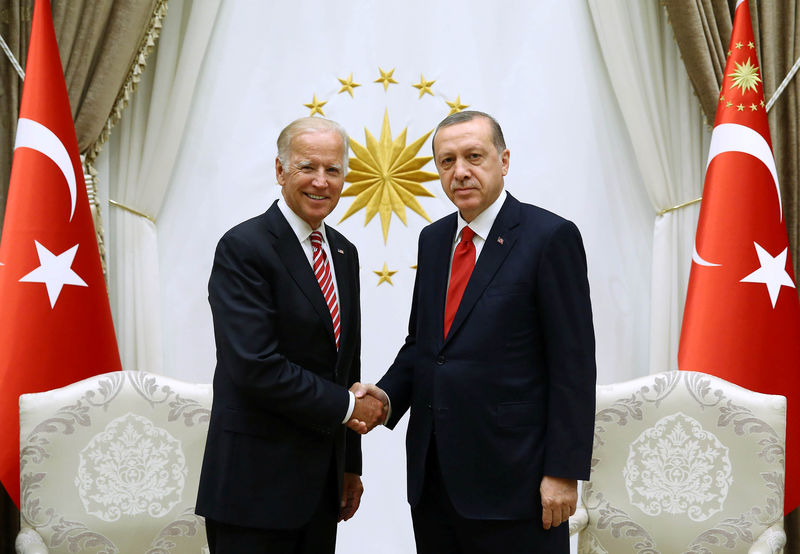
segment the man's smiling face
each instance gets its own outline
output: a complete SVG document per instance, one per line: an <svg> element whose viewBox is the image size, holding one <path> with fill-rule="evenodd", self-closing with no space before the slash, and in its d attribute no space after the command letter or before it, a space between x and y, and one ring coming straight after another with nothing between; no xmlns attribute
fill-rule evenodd
<svg viewBox="0 0 800 554"><path fill-rule="evenodd" d="M332 212L338 203L344 183L345 171L343 163L345 145L341 135L335 131L321 130L301 133L293 137L290 143L290 151L289 160L285 167L276 158L276 177L283 190L283 196L289 208L313 228L317 229L325 217Z"/></svg>

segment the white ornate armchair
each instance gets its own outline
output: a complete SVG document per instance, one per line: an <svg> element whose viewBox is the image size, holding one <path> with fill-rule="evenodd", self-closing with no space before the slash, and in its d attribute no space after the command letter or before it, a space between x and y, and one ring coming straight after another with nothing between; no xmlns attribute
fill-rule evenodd
<svg viewBox="0 0 800 554"><path fill-rule="evenodd" d="M756 393L709 375L685 371L671 371L613 385L597 387L597 406L590 482L583 483L578 510L570 520L570 535L579 532L578 553L688 553L703 554L719 552L781 553L786 540L783 529L784 461L786 398Z"/></svg>
<svg viewBox="0 0 800 554"><path fill-rule="evenodd" d="M138 371L122 371L99 375L59 389L20 396L21 530L16 541L16 553L37 554L46 552L141 553L154 554L208 552L203 519L193 514L207 431L212 397L211 385L186 383L165 377Z"/></svg>

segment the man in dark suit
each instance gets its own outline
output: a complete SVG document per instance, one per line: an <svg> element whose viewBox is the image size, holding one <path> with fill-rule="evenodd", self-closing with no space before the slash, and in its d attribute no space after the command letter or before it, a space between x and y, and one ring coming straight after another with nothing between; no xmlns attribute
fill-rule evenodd
<svg viewBox="0 0 800 554"><path fill-rule="evenodd" d="M288 125L279 136L276 174L283 196L261 215L235 226L224 235L217 246L209 287L217 353L212 411L196 507L197 514L205 516L210 549L215 553L321 554L334 552L337 521L353 516L362 495L360 434L386 417L383 405L373 398L357 398L348 389L360 376L360 348L359 264L356 248L323 221L339 201L347 166L348 137L339 124L319 118L303 118Z"/></svg>
<svg viewBox="0 0 800 554"><path fill-rule="evenodd" d="M520 202L503 190L510 154L497 121L482 112L459 112L440 122L433 139L434 157L444 191L459 211L426 227L419 237L417 274L407 338L395 361L376 387L363 385L357 395L369 393L391 402L391 413L386 425L392 429L410 407L407 437L408 492L418 551L424 554L569 552L567 521L576 508L578 479L588 479L592 445L595 389L594 338L585 255L579 231L574 224L548 211Z"/></svg>

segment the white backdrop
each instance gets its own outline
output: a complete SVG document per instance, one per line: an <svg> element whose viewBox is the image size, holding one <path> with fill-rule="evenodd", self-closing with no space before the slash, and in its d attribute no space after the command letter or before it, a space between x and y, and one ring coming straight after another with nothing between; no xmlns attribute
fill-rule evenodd
<svg viewBox="0 0 800 554"><path fill-rule="evenodd" d="M354 0L345 4L309 0L283 3L241 0L222 3L190 107L185 133L157 225L165 374L190 381L211 381L214 365L214 349L206 287L216 241L231 225L264 211L278 194L274 176L275 138L284 124L311 111L303 106L316 95L326 116L343 123L357 142L365 144L364 127L378 138L386 110L394 138L407 126L407 144L431 130L450 110L445 102L455 100L493 114L503 126L512 157L506 188L519 199L545 207L575 221L583 233L588 258L597 340L598 381L603 384L648 374L648 332L653 213L592 27L588 5L582 0L500 1L490 5L478 0L434 3L417 0L394 4ZM352 199L344 197L329 220L358 246L362 261L363 380L376 381L388 367L404 337L414 276L416 237L427 221L407 209L408 227L393 216L385 245L378 215L365 227L363 210L339 224ZM413 553L411 520L405 500L404 423L393 432L380 428L364 439L365 494L360 512L339 530L339 552ZM437 181L424 184L436 197L419 200L432 220L453 211ZM393 284L380 284L374 272L385 264L394 271ZM395 71L388 91L375 82L380 69ZM422 76L436 82L422 99L414 85ZM353 98L338 89L351 72L357 84ZM430 156L430 139L418 155Z"/></svg>

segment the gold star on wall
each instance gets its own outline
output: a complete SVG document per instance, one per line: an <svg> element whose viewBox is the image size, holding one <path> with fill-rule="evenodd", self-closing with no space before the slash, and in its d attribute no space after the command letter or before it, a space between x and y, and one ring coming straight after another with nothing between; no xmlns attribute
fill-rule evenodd
<svg viewBox="0 0 800 554"><path fill-rule="evenodd" d="M415 89L416 87L419 91L419 98L422 98L423 95L427 93L433 96L431 87L435 82L435 80L431 81L426 81L423 74L421 74L420 83L412 85Z"/></svg>
<svg viewBox="0 0 800 554"><path fill-rule="evenodd" d="M737 42L735 46L736 49L741 49L743 47L743 43L739 42Z"/></svg>
<svg viewBox="0 0 800 554"><path fill-rule="evenodd" d="M750 105L751 112L752 111L757 111L758 107L755 103L754 103Z"/></svg>
<svg viewBox="0 0 800 554"><path fill-rule="evenodd" d="M378 282L376 286L378 286L385 282L393 286L393 283L391 279L392 276L398 272L389 270L386 262L384 262L382 270L372 270L379 278Z"/></svg>
<svg viewBox="0 0 800 554"><path fill-rule="evenodd" d="M753 49L755 48L754 42L750 41L748 43L748 48Z"/></svg>
<svg viewBox="0 0 800 554"><path fill-rule="evenodd" d="M338 81L342 84L342 88L338 91L337 95L338 94L345 92L349 93L350 96L353 97L353 89L362 85L353 82L353 75L352 71L347 79L338 78Z"/></svg>
<svg viewBox="0 0 800 554"><path fill-rule="evenodd" d="M392 78L395 68L393 68L387 72L379 67L380 77L373 82L378 83L382 83L386 92L390 84L398 84L398 82Z"/></svg>
<svg viewBox="0 0 800 554"><path fill-rule="evenodd" d="M314 93L313 98L311 103L304 104L305 107L311 109L311 113L308 115L312 116L316 113L318 113L324 117L325 115L322 108L328 101L319 101Z"/></svg>
<svg viewBox="0 0 800 554"><path fill-rule="evenodd" d="M431 130L406 147L406 128L396 138L392 139L387 110L384 117L379 141L365 128L366 146L362 146L351 137L350 144L355 156L350 158L349 164L350 170L345 180L353 184L342 192L342 196L355 196L355 199L339 222L343 221L365 207L365 227L378 212L380 214L383 236L386 244L392 213L393 212L407 225L405 207L410 208L428 221L432 221L417 200L417 196L434 197L421 183L438 179L438 174L421 170L433 157L415 157L431 133Z"/></svg>
<svg viewBox="0 0 800 554"><path fill-rule="evenodd" d="M450 102L446 101L447 104L451 109L448 115L452 115L453 114L461 111L470 106L468 105L461 104L460 99L460 94L454 102Z"/></svg>
<svg viewBox="0 0 800 554"><path fill-rule="evenodd" d="M739 104L738 106L737 104L737 110L740 111L744 112L744 106L743 104Z"/></svg>
<svg viewBox="0 0 800 554"><path fill-rule="evenodd" d="M757 93L757 85L761 80L758 75L758 67L752 64L749 57L745 63L736 63L735 71L728 76L733 78L733 83L730 88L739 87L742 95L748 90L750 90Z"/></svg>

